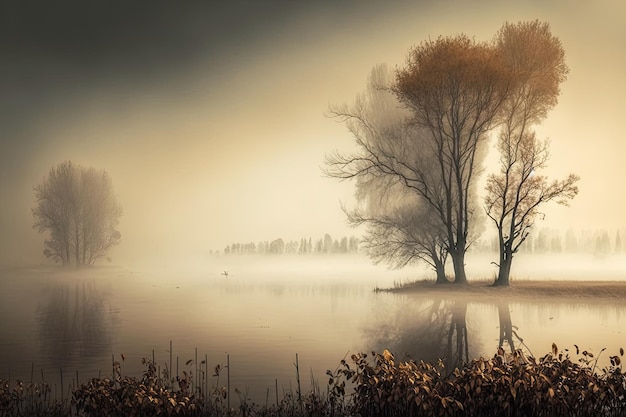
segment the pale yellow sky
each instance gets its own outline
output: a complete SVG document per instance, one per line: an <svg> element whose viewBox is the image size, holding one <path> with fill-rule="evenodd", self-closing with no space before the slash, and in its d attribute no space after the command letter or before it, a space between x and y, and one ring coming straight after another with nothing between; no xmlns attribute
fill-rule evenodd
<svg viewBox="0 0 626 417"><path fill-rule="evenodd" d="M150 82L121 82L115 77L79 88L70 98L45 109L23 131L37 144L20 158L20 178L2 178L3 184L20 184L9 188L14 196L1 225L12 234L25 234L28 244L12 245L23 252L41 254L41 238L31 227L32 188L52 166L66 159L108 170L124 210L120 228L124 240L116 252L137 254L181 252L201 254L233 242L320 237L327 231L336 235L356 233L346 227L339 201L353 204L353 185L324 178L321 173L325 152L351 149L351 138L345 127L324 116L329 105L349 102L364 89L368 73L375 64L402 65L409 47L425 39L462 32L486 40L506 21L538 19L550 22L554 34L562 39L571 71L559 103L538 132L552 140L550 175L560 177L572 172L581 175L580 193L569 208L547 208L544 226L568 228L623 227L621 182L626 173L622 160L625 148L620 127L626 107L626 82L621 75L626 62L624 18L626 7L617 1L596 2L570 1L533 2L522 5L511 2L392 2L338 10L331 4L294 13L274 24L271 19L255 28L259 32L241 39L224 38L220 54L204 54L199 47L192 65Z"/></svg>

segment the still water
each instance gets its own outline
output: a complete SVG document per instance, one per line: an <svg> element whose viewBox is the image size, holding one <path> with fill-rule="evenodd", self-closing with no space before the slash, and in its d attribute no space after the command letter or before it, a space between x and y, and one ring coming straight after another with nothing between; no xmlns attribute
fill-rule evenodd
<svg viewBox="0 0 626 417"><path fill-rule="evenodd" d="M172 372L194 369L186 362L207 360L210 369L229 360L231 385L262 405L275 398L275 388L285 392L296 387L296 353L304 390L309 388L312 377L324 389L326 369L334 369L342 358L357 352L391 350L397 357L430 360L444 358L449 362L482 356L492 356L500 342L508 349L511 345L540 357L549 351L553 341L561 348L579 347L597 353L606 348L605 360L625 344L626 305L618 303L511 300L449 299L417 294L391 294L372 291L376 287L386 287L415 276L416 270L390 271L371 265L363 258L312 258L294 263L278 258L216 258L201 266L102 267L87 271L61 272L53 267L0 269L0 378L58 381L63 373L65 386L94 377L111 375L113 360L121 361L122 375L139 376L143 369L140 359L154 357L161 368L169 367L171 340ZM218 384L226 384L223 375Z"/></svg>

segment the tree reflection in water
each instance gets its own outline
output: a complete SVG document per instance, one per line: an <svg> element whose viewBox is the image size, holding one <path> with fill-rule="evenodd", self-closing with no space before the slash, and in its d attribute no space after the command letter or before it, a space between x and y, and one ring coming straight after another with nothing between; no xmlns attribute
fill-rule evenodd
<svg viewBox="0 0 626 417"><path fill-rule="evenodd" d="M524 343L524 339L517 333L517 327L512 324L510 305L508 301L505 301L498 304L499 327L500 331L499 342L498 347L503 349L506 341L511 353L515 352L517 349L521 349L532 356L533 355L528 346ZM516 339L518 343L518 347L516 349Z"/></svg>
<svg viewBox="0 0 626 417"><path fill-rule="evenodd" d="M498 303L499 328L500 332L499 341L498 347L503 347L505 341L509 347L511 352L515 352L515 344L513 338L513 327L511 317L509 304L508 302Z"/></svg>
<svg viewBox="0 0 626 417"><path fill-rule="evenodd" d="M452 368L461 362L467 361L470 356L470 347L466 320L467 300L426 299L408 297L403 300L397 300L397 309L391 317L385 314L377 314L376 324L372 327L365 329L366 339L371 341L371 348L377 352L387 349L395 353L397 358L420 360L434 362L441 359L448 368Z"/></svg>
<svg viewBox="0 0 626 417"><path fill-rule="evenodd" d="M456 299L411 297L399 297L390 304L395 306L392 311L376 311L373 325L365 329L365 339L370 341L371 348L379 353L388 348L399 359L407 359L422 360L434 363L441 359L449 371L478 356L495 354L496 347L487 346L486 351L479 345L481 338L474 333L482 330L475 328L468 329L467 321L468 309L468 300L460 298ZM498 346L514 352L517 344L527 349L512 323L509 303L505 301L497 304L499 324L499 338ZM379 307L389 307L385 303Z"/></svg>
<svg viewBox="0 0 626 417"><path fill-rule="evenodd" d="M94 282L83 282L72 285L59 285L49 288L48 296L45 304L38 307L37 312L37 319L42 348L45 353L55 364L64 365L73 357L84 358L90 358L110 352L111 348L110 331L110 324L104 309L104 302L102 293L97 289Z"/></svg>
<svg viewBox="0 0 626 417"><path fill-rule="evenodd" d="M446 352L445 360L447 361L446 365L454 367L458 366L469 361L469 353L468 336L466 320L467 310L467 300L455 300L451 307L451 313L449 329L447 337Z"/></svg>

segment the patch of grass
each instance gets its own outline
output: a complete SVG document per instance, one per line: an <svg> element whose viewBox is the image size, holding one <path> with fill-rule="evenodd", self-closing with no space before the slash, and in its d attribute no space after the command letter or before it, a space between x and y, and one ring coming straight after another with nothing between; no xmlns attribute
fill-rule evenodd
<svg viewBox="0 0 626 417"><path fill-rule="evenodd" d="M384 289L378 288L374 291L383 292L400 292L445 295L452 298L456 296L471 295L490 298L499 298L503 296L519 298L545 299L549 300L560 299L567 301L575 300L596 301L616 301L626 299L626 282L618 281L543 281L521 280L512 282L509 287L494 287L492 280L483 280L473 281L467 285L437 284L431 280L421 280L397 285Z"/></svg>

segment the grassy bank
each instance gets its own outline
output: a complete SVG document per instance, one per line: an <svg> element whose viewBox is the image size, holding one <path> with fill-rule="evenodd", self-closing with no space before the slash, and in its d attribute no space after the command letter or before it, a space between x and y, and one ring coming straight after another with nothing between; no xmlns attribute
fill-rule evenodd
<svg viewBox="0 0 626 417"><path fill-rule="evenodd" d="M418 281L396 285L392 288L377 288L376 291L383 292L401 292L442 295L450 298L472 296L483 298L501 299L507 297L519 299L548 300L559 299L565 301L616 301L626 299L626 281L543 281L521 280L512 282L509 287L494 287L491 281L481 281L473 282L467 285L445 284L436 284L432 281Z"/></svg>

